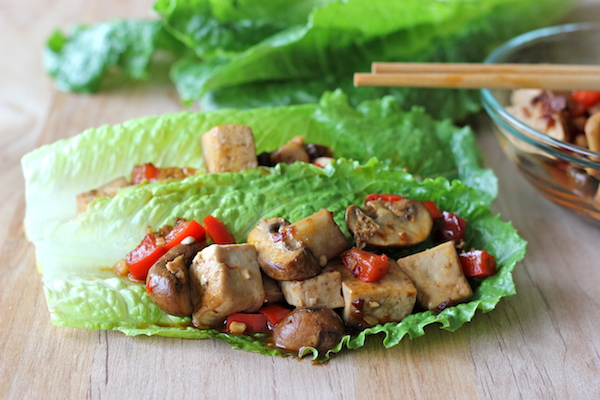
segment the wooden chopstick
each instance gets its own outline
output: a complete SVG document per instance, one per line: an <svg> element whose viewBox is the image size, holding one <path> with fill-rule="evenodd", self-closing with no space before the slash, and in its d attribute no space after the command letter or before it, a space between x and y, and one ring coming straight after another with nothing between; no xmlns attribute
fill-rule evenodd
<svg viewBox="0 0 600 400"><path fill-rule="evenodd" d="M383 63L372 63L372 73L354 73L354 86L362 86L451 88L467 88L474 89L479 88L502 89L533 88L543 88L553 90L600 90L600 66L590 65L542 64L489 64L467 63Z"/></svg>

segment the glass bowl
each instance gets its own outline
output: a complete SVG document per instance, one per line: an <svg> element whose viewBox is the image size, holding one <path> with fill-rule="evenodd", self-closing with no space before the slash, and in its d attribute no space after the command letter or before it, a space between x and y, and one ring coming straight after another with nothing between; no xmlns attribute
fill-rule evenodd
<svg viewBox="0 0 600 400"><path fill-rule="evenodd" d="M592 151L585 147L553 138L518 119L509 112L512 91L481 89L481 97L484 108L491 117L496 135L504 152L528 181L541 193L549 199L563 207L576 213L588 221L600 226L600 153ZM497 48L486 58L485 63L545 63L568 64L600 64L600 24L590 23L578 23L550 27L532 31L516 37Z"/></svg>

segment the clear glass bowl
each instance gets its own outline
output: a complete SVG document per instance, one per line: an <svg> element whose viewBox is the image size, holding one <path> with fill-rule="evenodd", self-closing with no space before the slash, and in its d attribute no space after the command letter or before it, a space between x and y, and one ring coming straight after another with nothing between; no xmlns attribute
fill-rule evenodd
<svg viewBox="0 0 600 400"><path fill-rule="evenodd" d="M600 178L600 154L567 142L560 141L530 127L510 114L505 107L509 104L511 91L481 89L481 96L484 107L492 119L494 130L505 153L523 175L538 191L551 200L565 208L575 212L588 221L600 226L600 189L598 185ZM600 64L600 24L590 23L578 23L540 29L518 36L499 47L486 58L485 63L546 63L569 64Z"/></svg>

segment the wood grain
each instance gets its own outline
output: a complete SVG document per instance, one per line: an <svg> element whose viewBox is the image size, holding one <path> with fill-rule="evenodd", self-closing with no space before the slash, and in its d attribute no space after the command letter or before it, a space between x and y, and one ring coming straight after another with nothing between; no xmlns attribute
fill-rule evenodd
<svg viewBox="0 0 600 400"><path fill-rule="evenodd" d="M337 356L327 365L315 366L308 361L269 357L234 350L219 341L174 339L155 337L127 337L120 333L55 327L50 323L41 281L35 267L34 249L25 239L22 223L25 210L23 181L19 161L22 155L40 145L77 134L88 127L118 123L138 116L184 110L171 86L163 82L134 85L93 96L74 95L56 91L42 69L41 47L52 29L83 21L89 23L121 17L149 18L152 1L92 1L58 0L41 3L30 0L5 0L0 3L0 54L10 54L10 60L0 62L0 179L3 200L0 204L0 289L0 399L51 398L166 398L297 399L320 398L344 399L441 398L480 399L537 399L600 398L600 290L599 231L536 194L501 152L484 115L472 121L488 164L499 175L501 191L493 208L529 241L528 256L514 271L518 295L502 301L492 313L478 313L472 322L453 333L428 326L425 337L404 340L394 348L384 349L380 337L371 337L364 348ZM583 1L568 20L600 20L600 1Z"/></svg>

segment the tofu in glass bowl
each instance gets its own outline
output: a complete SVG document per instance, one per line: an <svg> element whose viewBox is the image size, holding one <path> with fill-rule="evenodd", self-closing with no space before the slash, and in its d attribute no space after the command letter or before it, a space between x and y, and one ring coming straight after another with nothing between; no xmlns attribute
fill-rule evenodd
<svg viewBox="0 0 600 400"><path fill-rule="evenodd" d="M563 207L576 213L589 222L600 226L600 92L585 90L555 91L525 88L516 90L482 89L481 96L484 107L492 119L495 132L505 153L527 180L544 196ZM520 35L499 47L486 58L485 63L527 63L600 65L600 24L590 23L577 23L544 28Z"/></svg>

